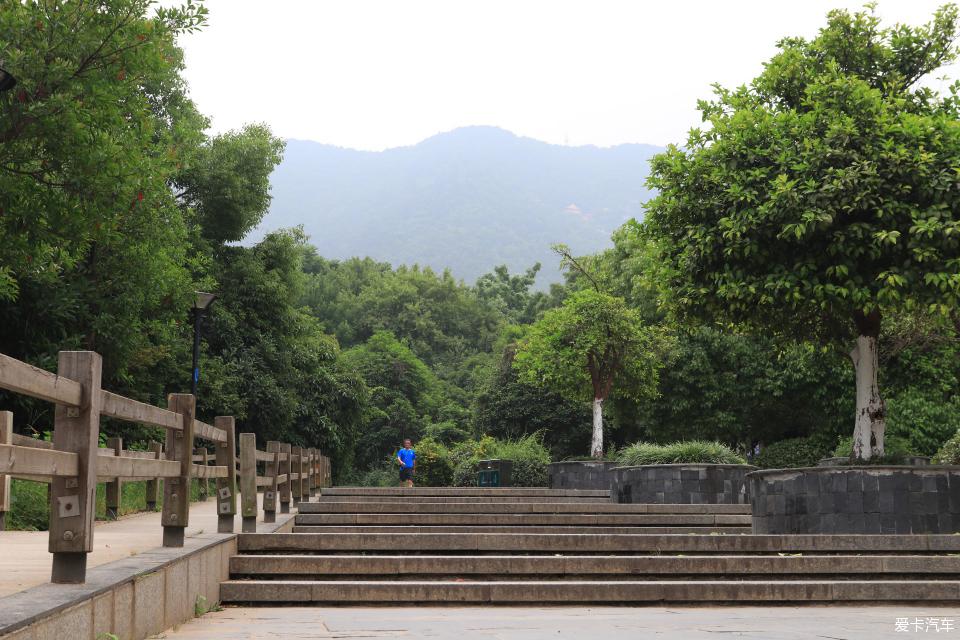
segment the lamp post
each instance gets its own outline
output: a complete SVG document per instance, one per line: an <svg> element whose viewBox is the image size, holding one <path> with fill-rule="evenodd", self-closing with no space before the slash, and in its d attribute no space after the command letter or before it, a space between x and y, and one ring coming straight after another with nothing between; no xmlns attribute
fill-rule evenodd
<svg viewBox="0 0 960 640"><path fill-rule="evenodd" d="M200 326L202 317L206 312L217 297L215 294L197 291L195 294L195 301L192 309L194 322L193 366L192 370L191 389L192 396L196 397L199 377Z"/></svg>
<svg viewBox="0 0 960 640"><path fill-rule="evenodd" d="M16 78L8 72L2 68L0 68L0 92L8 91L14 87L17 83Z"/></svg>

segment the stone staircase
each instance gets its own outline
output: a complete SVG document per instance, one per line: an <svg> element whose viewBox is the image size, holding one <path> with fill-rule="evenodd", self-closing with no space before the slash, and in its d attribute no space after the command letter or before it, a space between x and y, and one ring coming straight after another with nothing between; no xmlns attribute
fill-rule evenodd
<svg viewBox="0 0 960 640"><path fill-rule="evenodd" d="M885 535L881 536L750 535L749 505L612 504L606 491L530 489L327 488L316 502L300 503L293 533L241 534L238 541L239 554L230 560L231 579L221 585L221 600L233 603L495 603L820 602L865 601L956 602L960 597L960 536Z"/></svg>

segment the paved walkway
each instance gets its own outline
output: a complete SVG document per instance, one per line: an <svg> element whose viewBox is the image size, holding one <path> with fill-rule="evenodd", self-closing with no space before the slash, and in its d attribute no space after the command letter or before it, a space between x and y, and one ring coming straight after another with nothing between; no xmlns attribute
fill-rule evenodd
<svg viewBox="0 0 960 640"><path fill-rule="evenodd" d="M767 640L796 640L814 638L837 640L878 640L884 638L960 638L960 605L952 608L882 607L709 607L687 608L577 607L531 608L498 607L316 608L292 607L228 608L191 621L158 637L168 640L225 640L343 638L479 638L489 640L622 639L693 640L709 638L753 638ZM953 631L935 632L928 619L951 619ZM909 618L909 631L897 631L897 618ZM925 628L918 630L914 624L919 617Z"/></svg>
<svg viewBox="0 0 960 640"><path fill-rule="evenodd" d="M0 598L49 581L52 561L52 556L48 551L48 532L2 531L0 535ZM146 512L124 517L116 521L95 523L94 550L88 557L88 568L129 557L162 545L161 512ZM204 502L198 502L191 505L189 525L185 535L191 537L204 532L217 532L216 501L211 498ZM236 515L234 531L240 531L240 517ZM258 509L258 523L262 518L262 510ZM258 499L262 504L262 494L258 494Z"/></svg>

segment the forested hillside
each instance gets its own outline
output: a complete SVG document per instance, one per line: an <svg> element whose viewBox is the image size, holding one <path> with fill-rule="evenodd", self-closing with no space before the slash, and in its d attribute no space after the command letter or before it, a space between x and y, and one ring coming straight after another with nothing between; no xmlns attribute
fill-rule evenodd
<svg viewBox="0 0 960 640"><path fill-rule="evenodd" d="M610 233L629 218L641 215L641 204L651 195L644 185L650 156L663 149L648 145L626 144L610 148L559 146L524 138L494 127L466 127L435 136L415 145L378 152L350 150L302 140L288 140L285 157L272 176L273 202L259 229L266 230L302 225L321 255L339 259L360 255L395 264L422 264L438 270L449 268L455 277L472 281L498 263L517 271L539 261L545 266L540 278L544 283L560 281L556 261L549 248L552 243L568 242L576 252L589 253L609 246Z"/></svg>
<svg viewBox="0 0 960 640"><path fill-rule="evenodd" d="M854 411L849 318L809 330L829 305L799 306L817 294L849 306L849 286L883 286L884 321L879 356L889 450L932 455L960 425L960 356L955 298L929 291L921 303L899 305L903 263L916 286L955 291L956 275L937 273L924 284L922 261L956 248L956 222L935 222L949 203L930 205L931 220L899 222L903 231L875 229L861 211L844 236L828 213L793 205L795 197L828 182L819 179L788 187L783 173L764 181L749 162L731 159L698 173L679 170L692 161L676 146L653 160L661 196L651 205L657 226L632 219L648 194L643 177L652 148L627 146L605 149L554 147L485 127L456 131L408 148L373 154L278 140L265 124L213 136L186 88L177 35L202 28L207 16L200 5L148 13L146 2L78 3L75 27L47 20L41 3L12 3L0 24L0 58L17 63L18 88L0 99L0 353L55 371L58 350L94 350L104 355L104 388L160 406L168 393L189 390L192 340L191 305L196 290L219 294L202 329L198 416L236 415L238 431L322 447L332 458L337 481L379 482L401 437L414 437L425 458L464 442L458 462L430 480L447 484L481 455L512 455L524 447L536 450L541 483L544 459L587 455L601 428L600 456L637 441L717 440L743 453L765 444L768 466L812 464L850 435ZM753 260L792 257L808 235L823 242L858 237L849 264L824 263L824 276L810 276L813 262L837 253L812 250L803 263L766 265L776 286L721 279L747 276ZM866 250L883 257L914 229L943 236L942 246L899 257L887 271L844 281ZM0 392L0 408L14 410L16 431L43 436L52 429L52 406ZM763 204L801 220L782 227L737 186L740 178L776 190ZM155 434L104 420L103 434L121 434L133 448ZM544 262L564 267L562 282L536 288L537 274ZM741 243L741 226L750 215L767 236ZM717 152L753 147L702 144L704 164ZM755 313L763 305L781 321L762 325ZM744 171L723 180L699 180L711 172ZM790 294L771 309L772 291ZM719 217L688 233L707 213ZM741 316L722 315L732 299ZM733 254L746 266L727 269ZM745 206L744 219L724 216ZM689 149L703 142L694 130ZM808 168L798 161L782 172ZM271 232L251 234L262 222Z"/></svg>

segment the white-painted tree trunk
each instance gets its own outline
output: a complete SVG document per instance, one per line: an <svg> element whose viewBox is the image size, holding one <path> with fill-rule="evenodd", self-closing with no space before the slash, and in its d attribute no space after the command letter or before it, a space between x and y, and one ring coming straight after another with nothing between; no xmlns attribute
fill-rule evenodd
<svg viewBox="0 0 960 640"><path fill-rule="evenodd" d="M880 395L877 381L878 361L878 346L876 337L860 335L857 340L857 346L852 350L850 355L856 370L856 414L853 447L853 457L868 460L874 456L882 456L884 449L885 415L884 403Z"/></svg>
<svg viewBox="0 0 960 640"><path fill-rule="evenodd" d="M604 454L603 441L603 432L602 411L603 399L595 398L592 405L593 415L593 424L591 448L591 456L597 459L602 459Z"/></svg>

